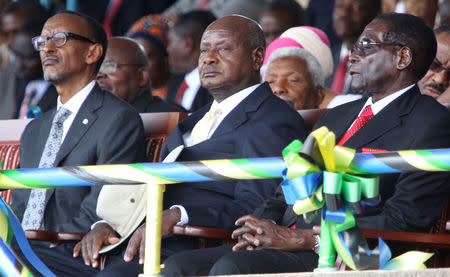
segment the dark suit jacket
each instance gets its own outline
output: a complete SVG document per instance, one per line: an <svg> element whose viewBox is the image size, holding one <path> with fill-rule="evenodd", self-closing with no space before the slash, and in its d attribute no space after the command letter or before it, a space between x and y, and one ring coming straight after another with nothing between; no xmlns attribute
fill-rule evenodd
<svg viewBox="0 0 450 277"><path fill-rule="evenodd" d="M68 166L104 164L115 164L145 161L145 144L143 124L138 113L125 103L108 92L101 90L97 84L90 93L80 108L62 144L55 161L55 167ZM46 230L73 232L85 232L89 231L91 224L99 220L96 214L96 207L97 199L101 186L79 187L48 189L46 195L47 203L44 216L44 226ZM20 168L37 168L48 136L56 108L29 123L24 132L21 139L20 156ZM21 221L29 196L30 190L13 190L13 209ZM87 118L88 124L83 123Z"/></svg>
<svg viewBox="0 0 450 277"><path fill-rule="evenodd" d="M421 95L416 86L392 102L370 120L343 145L361 152L363 147L386 150L429 149L446 148L450 147L450 114L445 108L430 97ZM357 217L359 227L404 231L428 231L440 214L450 191L449 183L450 183L449 173L420 173L386 174L380 175L380 194L383 200L377 207L368 207L362 215ZM337 142L343 136L357 116L368 98L366 98L336 107L322 116L316 124L315 128L326 126L336 134ZM275 197L266 201L255 213L260 216L272 219L281 224L290 225L297 221L297 227L302 228L311 227L303 222L302 218L294 215L291 208L287 208L280 190Z"/></svg>
<svg viewBox="0 0 450 277"><path fill-rule="evenodd" d="M1 71L0 76L0 119L14 119L18 118L20 107L25 93L26 81L20 79L16 77L14 65L11 64L7 66ZM56 90L54 86L50 85L45 93L39 101L38 105L41 109L43 113L55 107L58 95Z"/></svg>
<svg viewBox="0 0 450 277"><path fill-rule="evenodd" d="M131 104L135 108L138 113L163 112L182 112L185 110L177 105L168 103L163 100L159 97L152 95L150 91L145 91L136 98Z"/></svg>
<svg viewBox="0 0 450 277"><path fill-rule="evenodd" d="M211 138L193 146L185 148L177 159L181 161L194 161L208 159L223 159L280 156L282 149L294 139L305 139L306 133L303 120L296 111L273 94L268 84L264 83L256 89L233 110L224 119L213 134ZM164 200L166 208L176 204L184 205L189 216L189 224L227 228L235 228L234 222L237 218L250 212L265 199L273 194L280 180L269 179L267 180L246 180L238 181L234 180L217 182L189 183L176 184L167 186ZM193 128L209 109L209 105L194 113L179 124L172 132L162 150L162 157L164 157L172 150L183 143L182 135Z"/></svg>
<svg viewBox="0 0 450 277"><path fill-rule="evenodd" d="M195 112L213 100L213 98L206 88L200 87L195 97L192 105L190 110L187 110L180 106L175 103L176 94L180 86L184 79L185 74L181 74L172 78L167 85L167 101L180 107L186 112L189 113Z"/></svg>

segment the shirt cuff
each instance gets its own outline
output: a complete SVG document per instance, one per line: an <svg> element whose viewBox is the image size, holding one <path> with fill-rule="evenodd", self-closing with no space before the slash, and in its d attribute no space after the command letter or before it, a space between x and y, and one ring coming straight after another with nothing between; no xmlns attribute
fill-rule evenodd
<svg viewBox="0 0 450 277"><path fill-rule="evenodd" d="M100 223L104 223L108 224L106 220L100 220L96 222L91 225L90 230L94 229L95 226Z"/></svg>
<svg viewBox="0 0 450 277"><path fill-rule="evenodd" d="M180 209L181 214L180 221L175 224L178 225L187 225L189 221L189 217L186 210L183 206L179 205L174 205L170 207L170 209L174 209L176 208Z"/></svg>

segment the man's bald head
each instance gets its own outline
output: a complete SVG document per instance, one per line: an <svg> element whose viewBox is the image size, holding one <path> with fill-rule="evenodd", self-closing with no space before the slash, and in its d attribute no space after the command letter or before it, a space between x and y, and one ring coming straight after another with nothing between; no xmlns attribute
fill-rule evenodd
<svg viewBox="0 0 450 277"><path fill-rule="evenodd" d="M135 98L145 91L150 89L150 79L148 61L142 47L135 41L129 38L123 37L112 37L108 39L108 47L104 61L97 76L97 81L102 88L111 92L118 97L132 104Z"/></svg>
<svg viewBox="0 0 450 277"><path fill-rule="evenodd" d="M116 58L124 63L125 62L131 64L148 67L148 61L146 57L145 52L141 45L132 39L124 37L112 37L108 39L108 48L107 53L111 51L111 56Z"/></svg>
<svg viewBox="0 0 450 277"><path fill-rule="evenodd" d="M225 16L215 21L208 26L205 32L211 29L223 29L231 31L235 34L240 41L244 42L247 47L252 50L258 47L266 47L264 34L262 29L260 25L255 21L251 19L244 16L238 15L232 15L228 16Z"/></svg>
<svg viewBox="0 0 450 277"><path fill-rule="evenodd" d="M259 72L264 58L265 48L265 40L263 32L261 28L255 21L243 16L235 15L220 18L208 26L203 35L200 46L199 69L202 86L208 89L214 97L219 102L241 90L256 84L260 82L260 76Z"/></svg>

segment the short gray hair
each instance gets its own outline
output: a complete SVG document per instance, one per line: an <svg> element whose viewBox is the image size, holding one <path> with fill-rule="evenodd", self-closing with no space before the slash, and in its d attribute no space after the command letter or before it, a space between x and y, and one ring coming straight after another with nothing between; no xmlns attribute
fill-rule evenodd
<svg viewBox="0 0 450 277"><path fill-rule="evenodd" d="M264 69L263 75L263 79L266 79L268 69L273 61L279 58L296 57L303 59L306 63L309 71L312 77L313 83L315 87L324 85L324 78L323 71L320 64L314 56L304 49L297 47L284 47L276 50L271 54L269 59Z"/></svg>

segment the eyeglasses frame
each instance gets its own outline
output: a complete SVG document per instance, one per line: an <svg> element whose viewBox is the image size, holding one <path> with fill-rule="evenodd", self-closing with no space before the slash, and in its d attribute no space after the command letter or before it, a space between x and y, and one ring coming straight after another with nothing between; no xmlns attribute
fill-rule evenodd
<svg viewBox="0 0 450 277"><path fill-rule="evenodd" d="M90 39L80 35L74 33L68 32L58 32L50 36L37 36L32 38L32 43L34 48L38 51L42 51L42 49L38 49L35 42L36 41L40 38L45 38L45 43L44 47L48 46L48 41L51 40L52 42L57 48L62 47L67 43L68 38L72 38L78 40L95 44L97 43L95 42ZM65 39L63 44L60 45L56 45L53 38L58 34L62 34L61 33L65 35Z"/></svg>

